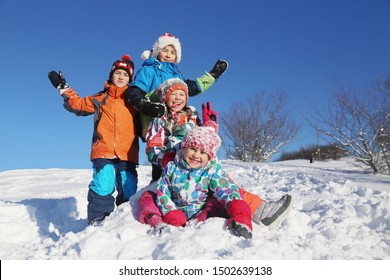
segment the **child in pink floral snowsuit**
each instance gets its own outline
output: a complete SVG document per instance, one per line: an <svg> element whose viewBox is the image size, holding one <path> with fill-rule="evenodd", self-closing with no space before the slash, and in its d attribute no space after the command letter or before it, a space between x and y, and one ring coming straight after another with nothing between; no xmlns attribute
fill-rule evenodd
<svg viewBox="0 0 390 280"><path fill-rule="evenodd" d="M181 148L174 161L170 161L164 170L161 178L157 184L157 197L156 202L159 211L153 211L156 216L162 217L163 222L175 226L185 226L188 220L195 219L199 221L203 221L209 217L213 217L217 216L229 219L227 223L227 228L233 230L236 235L241 236L248 239L252 238L252 232L251 211L248 205L242 198L238 187L230 181L227 175L216 159L216 153L221 144L221 139L212 127L198 127L188 130L181 143Z"/></svg>

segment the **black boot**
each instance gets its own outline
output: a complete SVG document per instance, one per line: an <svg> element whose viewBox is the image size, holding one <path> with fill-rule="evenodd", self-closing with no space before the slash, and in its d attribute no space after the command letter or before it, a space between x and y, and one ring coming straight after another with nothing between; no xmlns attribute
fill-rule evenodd
<svg viewBox="0 0 390 280"><path fill-rule="evenodd" d="M110 213L114 211L114 198L111 194L103 196L100 195L95 192L91 189L89 189L87 197L88 203L87 209L87 213L88 225L97 225L105 219Z"/></svg>
<svg viewBox="0 0 390 280"><path fill-rule="evenodd" d="M152 182L156 181L161 177L162 173L162 169L158 165L152 164Z"/></svg>
<svg viewBox="0 0 390 280"><path fill-rule="evenodd" d="M212 70L209 72L215 79L216 80L225 72L228 67L228 65L227 61L223 60L218 60L215 64Z"/></svg>

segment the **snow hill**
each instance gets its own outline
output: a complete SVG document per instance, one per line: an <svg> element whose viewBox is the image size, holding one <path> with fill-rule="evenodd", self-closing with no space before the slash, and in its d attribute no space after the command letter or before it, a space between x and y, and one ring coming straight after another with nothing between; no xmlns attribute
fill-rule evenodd
<svg viewBox="0 0 390 280"><path fill-rule="evenodd" d="M149 185L151 166L139 166L139 190L129 203L120 206L99 227L87 226L86 216L87 200L87 187L91 179L92 170L71 170L57 169L35 170L15 170L0 172L0 259L7 260L85 259L102 260L164 260L213 259L236 260L252 259L275 260L347 260L351 259L362 260L383 259L390 260L390 176L373 175L353 165L348 158L337 161L315 162L311 164L307 161L299 160L271 163L245 163L234 161L222 161L223 166L238 185L269 200L277 199L284 193L291 193L295 198L295 208L277 230L270 231L264 226L254 224L254 236L251 241L236 237L224 229L225 219L213 218L201 223L191 224L184 228L170 228L161 235L154 234L148 226L138 222L137 199L144 190L156 188L154 184Z"/></svg>

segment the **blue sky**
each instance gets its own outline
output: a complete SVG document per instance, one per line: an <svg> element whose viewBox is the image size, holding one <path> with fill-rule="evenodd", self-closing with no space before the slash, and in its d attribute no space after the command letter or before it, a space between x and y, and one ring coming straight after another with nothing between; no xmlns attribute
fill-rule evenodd
<svg viewBox="0 0 390 280"><path fill-rule="evenodd" d="M74 0L64 1L35 0L0 0L0 30L1 38L0 61L0 79L2 103L0 112L1 150L0 171L18 169L45 168L90 168L89 154L92 131L92 117L76 117L62 108L62 99L46 77L49 70L62 70L69 84L83 96L94 94L102 89L112 63L126 53L131 54L137 70L142 64L140 56L143 51L151 48L158 36L165 32L172 33L181 40L183 52L179 67L185 78L194 79L213 66L215 61L221 57L229 61L229 68L225 75L203 95L191 98L190 103L199 109L202 102L211 101L215 110L221 112L227 109L232 103L265 90L270 92L284 89L289 99L289 106L298 122L302 124L302 133L286 148L297 149L308 144L316 144L316 136L307 128L301 117L301 113L311 109L307 99L313 100L318 106L326 105L326 96L339 84L360 88L390 73L390 0L330 0L326 1L298 0L290 1L272 0L234 1L215 0L177 1ZM145 163L144 146L140 148L140 164Z"/></svg>

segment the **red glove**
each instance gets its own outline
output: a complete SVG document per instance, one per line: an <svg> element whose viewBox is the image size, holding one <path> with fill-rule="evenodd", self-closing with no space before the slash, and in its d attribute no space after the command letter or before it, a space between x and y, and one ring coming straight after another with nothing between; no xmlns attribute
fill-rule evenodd
<svg viewBox="0 0 390 280"><path fill-rule="evenodd" d="M210 101L208 101L207 104L202 104L202 115L203 123L205 123L211 120L215 122L217 122L218 113L213 110L212 110Z"/></svg>
<svg viewBox="0 0 390 280"><path fill-rule="evenodd" d="M179 226L183 226L185 225L187 220L185 214L180 210L171 210L173 211L169 211L163 218L163 221L168 224L179 227Z"/></svg>
<svg viewBox="0 0 390 280"><path fill-rule="evenodd" d="M232 229L235 234L239 236L242 236L247 239L252 239L252 230L251 211L248 205L245 201L241 200L234 200L229 203L228 207L227 212L230 218L227 223L227 229Z"/></svg>
<svg viewBox="0 0 390 280"><path fill-rule="evenodd" d="M167 152L163 155L162 162L162 167L165 168L167 164L171 161L174 161L174 159L176 155L176 153L174 152Z"/></svg>

